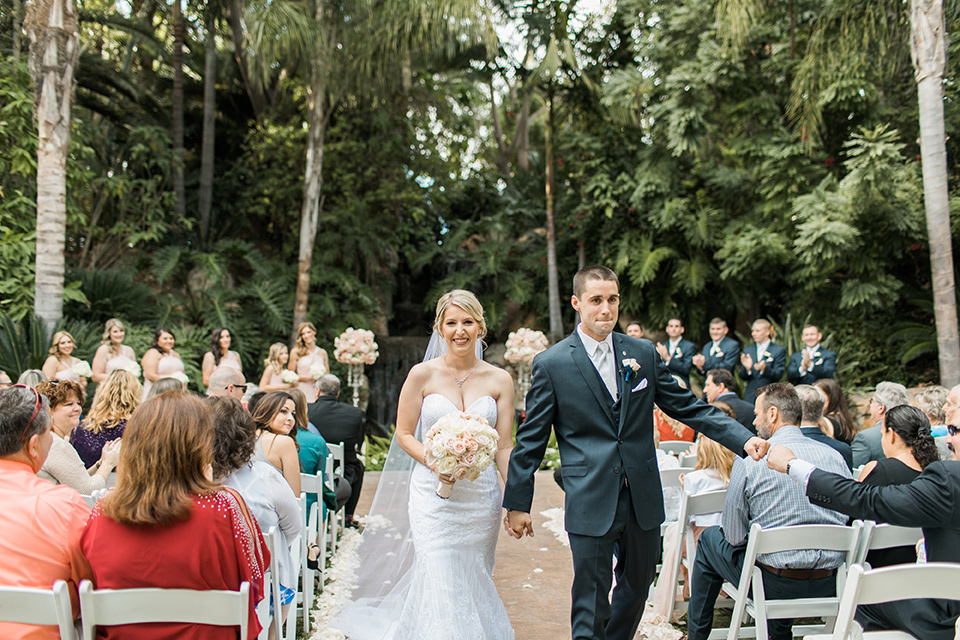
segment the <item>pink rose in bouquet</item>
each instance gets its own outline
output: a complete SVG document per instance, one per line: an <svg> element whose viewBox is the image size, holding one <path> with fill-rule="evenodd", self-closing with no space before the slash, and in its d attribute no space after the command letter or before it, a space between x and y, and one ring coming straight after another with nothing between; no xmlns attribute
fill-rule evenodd
<svg viewBox="0 0 960 640"><path fill-rule="evenodd" d="M521 328L516 331L510 333L505 344L506 350L504 357L508 362L515 363L521 362L530 363L537 354L547 349L549 345L547 338L542 332L526 328Z"/></svg>
<svg viewBox="0 0 960 640"><path fill-rule="evenodd" d="M465 412L455 411L440 418L428 432L425 437L424 442L427 464L436 463L440 473L452 476L455 481L465 479L473 481L493 462L496 452L499 435L484 418ZM437 496L446 499L451 495L453 484L441 482L437 490Z"/></svg>

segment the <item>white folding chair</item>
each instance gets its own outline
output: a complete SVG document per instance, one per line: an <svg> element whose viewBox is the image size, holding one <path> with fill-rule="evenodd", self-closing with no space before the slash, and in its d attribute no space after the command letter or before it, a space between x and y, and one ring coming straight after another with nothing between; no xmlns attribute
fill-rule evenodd
<svg viewBox="0 0 960 640"><path fill-rule="evenodd" d="M94 640L97 626L107 626L152 623L179 623L239 627L239 638L247 638L248 616L250 601L250 583L242 582L238 591L170 589L151 588L114 590L104 589L94 591L92 582L85 580L81 583L79 591L83 636L84 640Z"/></svg>
<svg viewBox="0 0 960 640"><path fill-rule="evenodd" d="M661 485L662 489L675 489L678 493L682 493L682 486L680 480L680 476L689 472L689 469L675 468L663 469L659 471ZM660 534L661 532L661 543L666 530L670 523L666 521L661 524ZM658 573L662 569L659 563L656 570Z"/></svg>
<svg viewBox="0 0 960 640"><path fill-rule="evenodd" d="M903 527L883 523L879 524L871 520L863 521L863 529L861 535L861 539L854 563L864 565L865 569L870 569L869 563L865 563L869 551L906 546L914 547L924 535L921 528Z"/></svg>
<svg viewBox="0 0 960 640"><path fill-rule="evenodd" d="M60 639L65 640L75 640L77 635L72 612L68 584L62 580L57 580L51 589L43 589L19 587L0 587L0 621L36 625L55 625L59 627Z"/></svg>
<svg viewBox="0 0 960 640"><path fill-rule="evenodd" d="M903 631L889 630L864 632L853 619L858 605L883 603L916 598L934 598L942 600L960 600L960 565L953 563L930 563L921 565L898 565L866 571L862 565L851 566L841 599L833 633L804 637L810 640L851 640L855 638L867 640L915 640L914 636Z"/></svg>
<svg viewBox="0 0 960 640"><path fill-rule="evenodd" d="M268 569L264 574L264 585L272 596L274 615L270 617L270 608L271 596L265 597L259 604L257 608L258 617L262 627L258 640L268 640L270 627L274 627L274 637L278 640L282 638L279 572L279 562L275 552L279 538L277 527L272 527L264 535L265 542L271 557Z"/></svg>
<svg viewBox="0 0 960 640"><path fill-rule="evenodd" d="M679 454L687 452L693 445L693 443L685 441L661 441L657 448L671 455L678 456Z"/></svg>
<svg viewBox="0 0 960 640"><path fill-rule="evenodd" d="M102 494L105 493L106 489L102 489L93 491L90 495L81 495L87 504L91 509L95 506L97 501Z"/></svg>
<svg viewBox="0 0 960 640"><path fill-rule="evenodd" d="M696 453L691 454L681 453L678 457L679 462L681 468L690 469L696 468L697 461L697 457Z"/></svg>
<svg viewBox="0 0 960 640"><path fill-rule="evenodd" d="M322 494L322 482L319 476L301 473L301 505L306 526L301 545L302 610L303 628L310 629L309 613L312 608L315 592L315 576L319 573L321 585L323 581L323 574L326 556L325 539L326 528L320 521ZM309 544L317 544L320 550L320 556L318 560L318 570L311 569L307 566L308 550ZM306 505L305 494L317 494L317 501L311 507L309 513L305 513Z"/></svg>
<svg viewBox="0 0 960 640"><path fill-rule="evenodd" d="M283 640L297 640L296 622L299 616L297 606L303 602L305 585L298 589L295 583L292 588L297 589L297 593L292 603L293 606L286 619L283 629ZM297 573L302 577L302 568L306 567L306 552L307 536L304 530L290 543L292 565L301 568ZM298 500L301 514L306 512L306 496L302 492ZM305 622L303 629L309 631L309 626ZM304 608L304 612L308 618L309 609Z"/></svg>
<svg viewBox="0 0 960 640"><path fill-rule="evenodd" d="M325 525L328 531L327 542L331 556L336 552L339 532L339 528L338 513L332 509L327 509L327 521ZM334 471L335 467L335 456L329 452L325 461L324 476L323 481L331 491L335 491ZM328 448L334 445L328 445Z"/></svg>
<svg viewBox="0 0 960 640"><path fill-rule="evenodd" d="M827 619L826 625L794 626L794 634L822 632L837 613L839 606L839 597L845 585L847 570L857 553L862 523L856 520L851 526L816 524L781 527L764 530L756 522L751 526L739 586L725 583L723 590L732 595L735 602L729 630L718 629L711 632L710 639L726 637L730 640L741 638L768 638L768 619L820 617ZM811 548L828 551L843 551L846 555L836 574L837 595L832 597L804 598L766 600L761 570L756 563L757 555ZM756 628L742 628L743 623L748 615L756 620Z"/></svg>

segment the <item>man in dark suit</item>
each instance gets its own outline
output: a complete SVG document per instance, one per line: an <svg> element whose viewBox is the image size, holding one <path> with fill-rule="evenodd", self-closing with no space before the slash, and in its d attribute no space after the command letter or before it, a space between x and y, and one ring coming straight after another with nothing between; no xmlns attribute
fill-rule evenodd
<svg viewBox="0 0 960 640"><path fill-rule="evenodd" d="M802 329L801 340L806 347L799 352L792 354L787 369L787 379L795 385L802 384L812 385L816 380L824 378L831 378L835 375L836 361L836 356L835 352L821 347L822 334L815 325L808 324Z"/></svg>
<svg viewBox="0 0 960 640"><path fill-rule="evenodd" d="M802 411L800 427L801 432L804 436L825 444L831 447L843 456L848 468L853 469L851 445L830 437L823 433L818 426L824 407L824 397L813 385L798 385L796 391L800 400Z"/></svg>
<svg viewBox="0 0 960 640"><path fill-rule="evenodd" d="M354 526L353 517L361 492L365 468L362 462L358 459L357 454L364 441L364 412L350 404L339 402L338 398L341 386L339 378L330 374L321 377L317 382L318 396L316 402L308 405L308 419L318 430L327 443L344 445L344 468L341 472L351 488L351 495L344 508L346 526Z"/></svg>
<svg viewBox="0 0 960 640"><path fill-rule="evenodd" d="M727 335L729 329L725 320L717 317L710 321L709 330L711 341L703 346L702 353L694 356L693 365L697 367L701 373L715 369L726 369L732 373L739 359L740 351L738 343Z"/></svg>
<svg viewBox="0 0 960 640"><path fill-rule="evenodd" d="M519 427L503 499L506 530L517 538L534 533L530 515L535 473L540 465L553 428L560 452L565 493L565 519L574 565L571 622L573 640L628 640L634 637L659 556L660 525L664 518L663 501L653 437L653 402L663 411L735 451L746 451L757 460L767 445L717 409L706 404L678 385L650 342L613 332L618 318L619 286L616 274L602 265L581 269L574 278L572 305L579 313L580 323L575 332L534 359L525 422ZM613 572L618 576L612 606L608 600ZM610 560L616 551L617 562L614 572Z"/></svg>
<svg viewBox="0 0 960 640"><path fill-rule="evenodd" d="M679 317L671 317L665 329L669 339L667 344L657 343L657 351L664 362L673 374L678 375L685 383L687 388L690 388L689 374L692 367L695 353L695 345L691 342L682 338L684 328Z"/></svg>
<svg viewBox="0 0 960 640"><path fill-rule="evenodd" d="M771 341L772 325L767 319L758 319L753 323L751 333L755 343L745 348L740 358L741 363L740 374L741 380L747 381L744 396L747 401L755 398L758 390L771 383L780 381L786 367L786 352L784 348Z"/></svg>
<svg viewBox="0 0 960 640"><path fill-rule="evenodd" d="M771 447L767 462L770 468L787 474L805 488L807 498L813 504L838 511L854 518L870 519L899 526L923 528L927 562L960 562L960 453L960 411L950 424L948 437L953 460L932 462L912 483L905 485L874 486L842 478L796 458L790 449L780 446ZM866 631L890 629L902 630L924 640L954 640L956 620L960 614L960 603L954 601L923 599L913 599L858 607L855 618Z"/></svg>
<svg viewBox="0 0 960 640"><path fill-rule="evenodd" d="M740 399L735 392L735 383L732 373L724 369L715 369L707 372L704 384L704 396L707 402L722 401L729 405L733 410L738 422L756 435L756 429L754 425L754 405Z"/></svg>

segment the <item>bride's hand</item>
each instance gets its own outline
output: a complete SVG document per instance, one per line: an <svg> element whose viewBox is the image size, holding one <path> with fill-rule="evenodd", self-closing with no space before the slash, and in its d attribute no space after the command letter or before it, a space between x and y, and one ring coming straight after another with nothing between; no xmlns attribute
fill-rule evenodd
<svg viewBox="0 0 960 640"><path fill-rule="evenodd" d="M444 474L437 472L437 476L439 481L445 484L455 484L456 480L453 475L449 474Z"/></svg>

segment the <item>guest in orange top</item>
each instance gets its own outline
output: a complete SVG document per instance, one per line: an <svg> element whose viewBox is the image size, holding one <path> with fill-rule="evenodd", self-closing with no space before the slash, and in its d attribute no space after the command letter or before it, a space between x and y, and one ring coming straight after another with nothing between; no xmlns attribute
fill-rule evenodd
<svg viewBox="0 0 960 640"><path fill-rule="evenodd" d="M90 567L80 550L80 537L89 514L89 507L75 490L63 485L55 485L36 476L43 464L52 445L51 420L46 399L31 388L19 385L0 391L0 495L4 496L0 515L0 585L49 589L57 579L69 582L74 615L78 614L76 588L81 580L92 578ZM57 626L38 626L0 622L0 638L7 640L57 640L60 636Z"/></svg>

